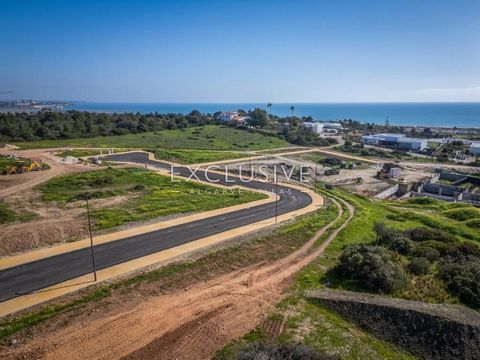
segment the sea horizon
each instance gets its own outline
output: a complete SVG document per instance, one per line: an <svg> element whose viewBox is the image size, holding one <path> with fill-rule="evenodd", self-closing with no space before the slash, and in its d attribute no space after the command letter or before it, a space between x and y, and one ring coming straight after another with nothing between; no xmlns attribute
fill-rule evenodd
<svg viewBox="0 0 480 360"><path fill-rule="evenodd" d="M291 115L290 107L295 106L294 115L299 117L310 116L316 121L335 121L350 119L364 123L385 124L387 120L390 125L407 126L427 126L473 128L480 128L480 102L345 102L334 102L324 103L299 102L295 103L273 103L271 110L272 115L285 116ZM99 112L115 112L122 113L127 112L138 113L173 113L186 114L194 110L212 114L218 111L234 111L241 109L246 111L261 108L268 112L267 103L241 102L119 102L105 102L75 101L65 107L65 110L73 110Z"/></svg>

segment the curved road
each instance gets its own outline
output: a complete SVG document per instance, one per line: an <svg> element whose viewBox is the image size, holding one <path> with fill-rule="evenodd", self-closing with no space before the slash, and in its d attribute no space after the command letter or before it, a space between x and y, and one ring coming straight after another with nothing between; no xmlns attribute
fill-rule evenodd
<svg viewBox="0 0 480 360"><path fill-rule="evenodd" d="M98 245L94 247L96 264L98 270L184 244L202 238L273 217L275 213L275 202L252 207L213 217L134 236L111 242ZM0 302L22 295L30 293L55 284L90 273L93 269L91 258L90 248L85 248L5 269L0 271ZM243 183L237 178L227 178L232 182L227 182L223 174L209 173L209 178L227 186L240 185L249 188L273 193L277 190L280 197L277 203L279 215L297 210L307 206L312 202L311 197L306 193L299 190L279 185L276 189L274 184L256 181L248 183ZM124 153L104 156L103 160L147 164L152 168L171 170L170 165L148 159L148 154L143 152ZM186 167L174 167L174 173L184 177L190 177L191 171ZM205 173L199 170L195 173L200 180L207 181Z"/></svg>

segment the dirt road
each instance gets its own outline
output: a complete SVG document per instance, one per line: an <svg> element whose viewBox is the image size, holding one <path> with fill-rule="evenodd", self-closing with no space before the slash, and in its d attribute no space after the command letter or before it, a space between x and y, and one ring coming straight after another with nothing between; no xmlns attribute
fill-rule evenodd
<svg viewBox="0 0 480 360"><path fill-rule="evenodd" d="M321 246L314 247L315 241L332 226L333 222L316 232L312 238L299 249L281 260L268 264L260 264L227 274L216 279L167 295L153 298L140 303L134 308L124 309L109 316L94 318L85 322L75 322L69 326L46 334L9 353L5 358L90 359L115 359L119 358L136 359L208 359L215 351L254 328L281 298L292 278L293 274L320 255L341 229L346 225L353 215L354 209L346 203L351 215L342 226L331 233Z"/></svg>
<svg viewBox="0 0 480 360"><path fill-rule="evenodd" d="M0 154L11 154L13 153L19 156L27 158L36 157L41 159L45 163L49 165L50 169L42 171L31 172L29 173L4 176L0 179L0 198L13 194L23 192L32 188L57 176L79 171L83 170L82 166L76 165L58 164L58 158L44 150L1 150Z"/></svg>

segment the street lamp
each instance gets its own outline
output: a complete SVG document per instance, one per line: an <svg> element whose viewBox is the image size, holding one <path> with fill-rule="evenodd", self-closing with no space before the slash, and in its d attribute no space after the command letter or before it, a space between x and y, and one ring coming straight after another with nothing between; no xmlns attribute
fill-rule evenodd
<svg viewBox="0 0 480 360"><path fill-rule="evenodd" d="M276 168L274 165L274 171L275 189L276 198L275 203L275 222L279 221L278 220L278 196L279 198L278 191L278 184L277 179Z"/></svg>
<svg viewBox="0 0 480 360"><path fill-rule="evenodd" d="M88 200L90 195L89 194L86 198L87 215L88 219L88 223L90 240L90 244L92 261L93 267L94 279L95 283L97 280L96 265L95 261L95 257L93 245L93 240L91 223L89 206L89 202Z"/></svg>

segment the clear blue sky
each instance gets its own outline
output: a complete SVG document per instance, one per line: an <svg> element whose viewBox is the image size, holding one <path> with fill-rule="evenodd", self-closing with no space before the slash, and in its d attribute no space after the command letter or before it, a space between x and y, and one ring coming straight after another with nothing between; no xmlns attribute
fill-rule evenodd
<svg viewBox="0 0 480 360"><path fill-rule="evenodd" d="M480 101L480 0L380 0L276 1L141 1L0 1L0 98L71 99L91 101L136 102L319 102L406 101Z"/></svg>

